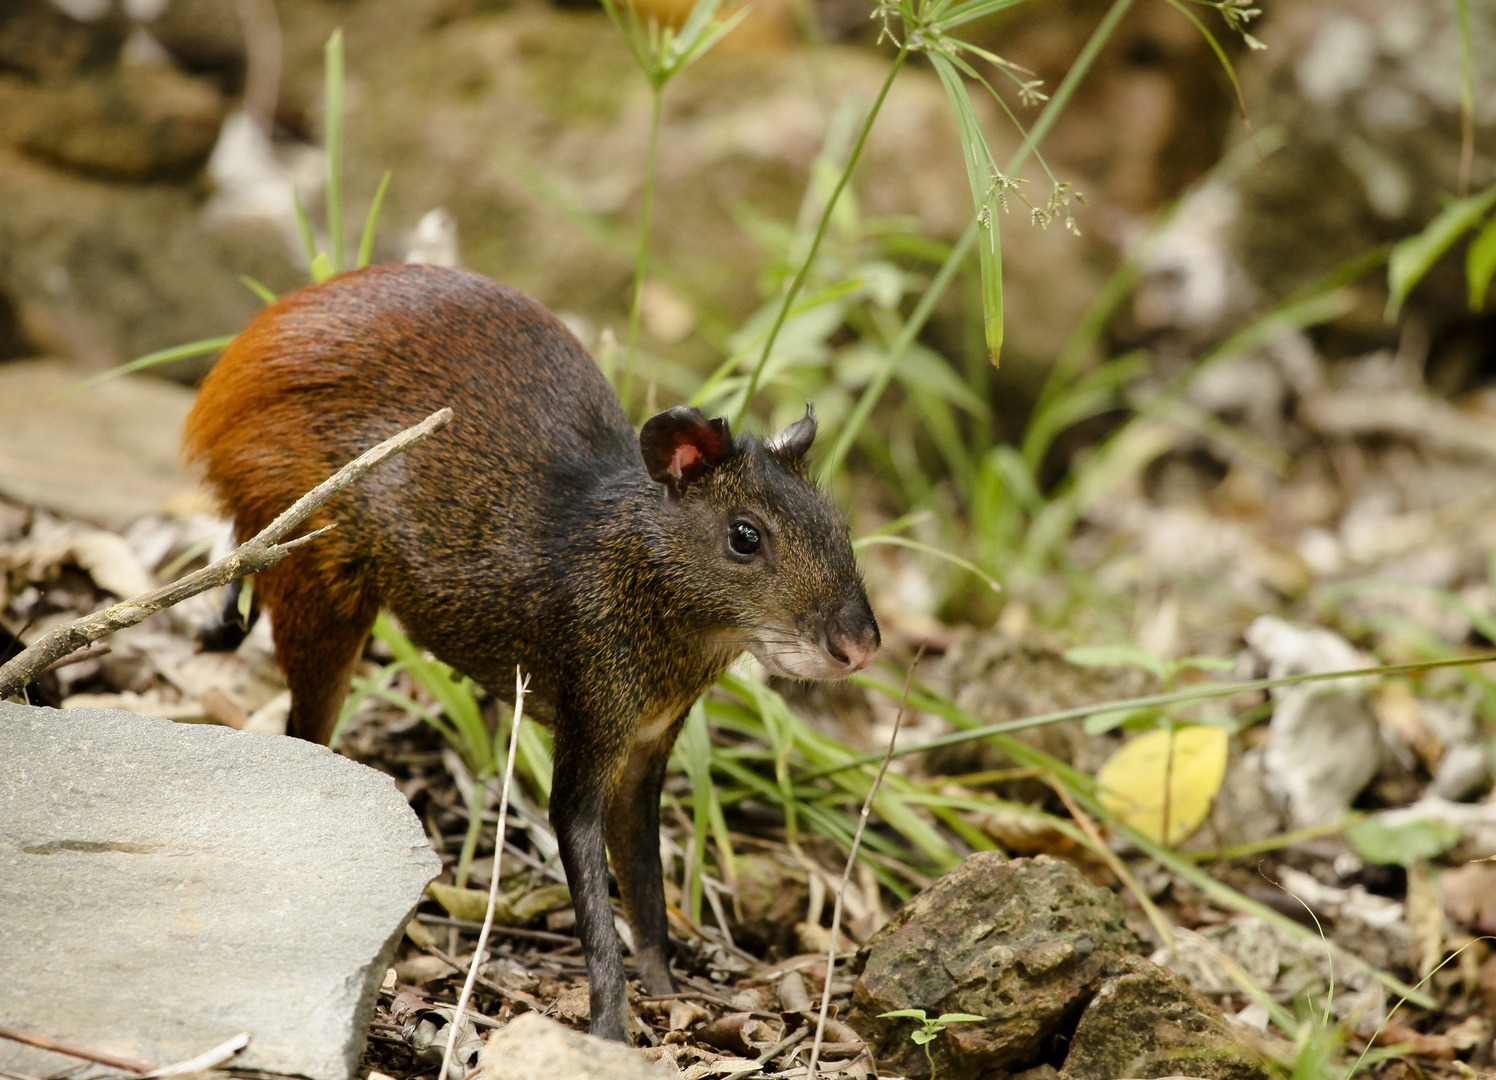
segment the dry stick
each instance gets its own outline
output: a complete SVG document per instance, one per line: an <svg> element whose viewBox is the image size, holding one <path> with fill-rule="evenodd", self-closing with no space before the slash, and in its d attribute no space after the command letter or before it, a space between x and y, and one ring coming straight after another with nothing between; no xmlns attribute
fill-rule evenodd
<svg viewBox="0 0 1496 1080"><path fill-rule="evenodd" d="M248 1032L241 1032L216 1046L192 1058L149 1072L143 1080L160 1080L193 1074L208 1072L229 1061L249 1044L251 1037Z"/></svg>
<svg viewBox="0 0 1496 1080"><path fill-rule="evenodd" d="M841 882L836 892L821 1005L811 1054L806 1074L807 1080L817 1080L818 1065L829 1008L832 978L836 952L836 938L839 931L844 897L875 798L893 755L897 737L906 712L907 702L915 671L924 654L928 642L922 642L907 672L903 694L887 750L862 807Z"/></svg>
<svg viewBox="0 0 1496 1080"><path fill-rule="evenodd" d="M208 589L273 567L292 550L327 532L331 525L284 543L278 542L330 499L390 457L412 447L450 422L454 413L445 408L365 452L302 497L253 538L222 559L171 584L121 602L50 631L0 668L0 701L18 691L55 662L101 639Z"/></svg>
<svg viewBox="0 0 1496 1080"><path fill-rule="evenodd" d="M49 672L106 655L111 652L111 648L108 644L97 643L85 649L63 658L49 665L44 671Z"/></svg>
<svg viewBox="0 0 1496 1080"><path fill-rule="evenodd" d="M0 1026L0 1038L6 1039L68 1056L143 1075L153 1072L158 1066L138 1060L94 1050L68 1042L7 1027Z"/></svg>
<svg viewBox="0 0 1496 1080"><path fill-rule="evenodd" d="M490 892L484 921L450 1027L438 1079L446 1080L454 1051L458 1027L471 994L493 922L497 901L511 782L515 765L519 729L523 718L523 700L527 690L528 678L524 677L516 666L516 690L512 723L497 824L494 865L491 877Z"/></svg>

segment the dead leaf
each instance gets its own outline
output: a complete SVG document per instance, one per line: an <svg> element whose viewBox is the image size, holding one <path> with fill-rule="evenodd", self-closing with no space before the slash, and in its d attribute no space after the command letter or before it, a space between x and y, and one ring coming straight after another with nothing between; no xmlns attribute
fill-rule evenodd
<svg viewBox="0 0 1496 1080"><path fill-rule="evenodd" d="M1426 976L1439 964L1444 954L1445 920L1438 879L1425 863L1416 863L1408 867L1405 904L1407 923L1414 940L1416 969L1420 975Z"/></svg>
<svg viewBox="0 0 1496 1080"><path fill-rule="evenodd" d="M28 581L47 581L56 579L64 565L74 565L86 572L100 590L125 598L136 596L154 587L151 578L129 544L116 534L77 523L69 523L0 547L0 568L14 573Z"/></svg>
<svg viewBox="0 0 1496 1080"><path fill-rule="evenodd" d="M1373 708L1378 720L1384 728L1393 732L1418 755L1430 772L1436 770L1443 753L1443 745L1439 738L1426 724L1421 704L1406 680L1390 680L1378 687L1372 696Z"/></svg>
<svg viewBox="0 0 1496 1080"><path fill-rule="evenodd" d="M696 1003L684 1000L676 1000L669 1003L669 1031L684 1031L699 1023L710 1019L710 1012Z"/></svg>
<svg viewBox="0 0 1496 1080"><path fill-rule="evenodd" d="M1445 872L1440 882L1445 912L1452 921L1463 926L1475 934L1496 934L1496 862L1486 861L1468 864Z"/></svg>
<svg viewBox="0 0 1496 1080"><path fill-rule="evenodd" d="M562 992L555 1000L555 1012L559 1018L574 1025L587 1025L590 1021L590 989L584 985L570 988Z"/></svg>
<svg viewBox="0 0 1496 1080"><path fill-rule="evenodd" d="M526 922L543 913L570 902L570 895L566 885L548 885L532 890L499 895L495 901L494 922L499 925L515 925ZM434 882L428 886L428 892L453 918L473 922L481 922L485 920L489 898L489 891L457 887Z"/></svg>
<svg viewBox="0 0 1496 1080"><path fill-rule="evenodd" d="M755 1056L776 1043L783 1032L783 1024L762 1019L749 1012L738 1012L728 1014L698 1029L694 1034L694 1041L729 1053Z"/></svg>
<svg viewBox="0 0 1496 1080"><path fill-rule="evenodd" d="M201 693L198 698L200 704L207 715L219 724L239 730L243 729L249 718L248 712L216 686Z"/></svg>
<svg viewBox="0 0 1496 1080"><path fill-rule="evenodd" d="M1186 725L1170 730L1162 729L1146 732L1130 740L1105 763L1097 774L1102 802L1121 820L1149 837L1171 846L1188 837L1204 820L1225 776L1229 740L1225 730L1207 725ZM1168 837L1164 837L1165 789L1169 794L1167 810Z"/></svg>

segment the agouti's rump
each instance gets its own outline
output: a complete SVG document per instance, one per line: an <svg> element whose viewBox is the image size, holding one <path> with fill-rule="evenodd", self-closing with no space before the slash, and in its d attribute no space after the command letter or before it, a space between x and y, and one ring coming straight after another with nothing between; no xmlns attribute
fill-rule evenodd
<svg viewBox="0 0 1496 1080"><path fill-rule="evenodd" d="M388 266L353 272L293 293L261 313L214 367L189 418L185 443L245 537L260 529L293 500L364 449L445 405L457 414L447 430L375 471L308 524L339 526L259 577L256 596L270 614L276 651L292 692L291 734L326 742L375 613L385 605L418 642L501 697L511 694L516 664L527 672L557 739L552 811L588 957L594 1032L623 1039L627 1014L621 958L608 907L603 829L635 935L640 976L653 994L671 991L657 838L659 793L666 758L688 707L715 675L746 648L781 675L810 678L840 677L871 662L879 638L841 518L805 475L803 460L816 431L811 414L761 445L686 407L652 416L638 437L594 363L554 317L521 294L473 273L427 266Z"/></svg>

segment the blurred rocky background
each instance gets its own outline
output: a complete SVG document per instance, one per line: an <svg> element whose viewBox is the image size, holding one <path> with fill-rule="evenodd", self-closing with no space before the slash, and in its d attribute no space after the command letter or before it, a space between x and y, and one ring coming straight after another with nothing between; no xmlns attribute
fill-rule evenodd
<svg viewBox="0 0 1496 1080"><path fill-rule="evenodd" d="M258 306L241 273L280 291L304 280L289 196L320 205L323 46L334 27L345 30L348 60L346 182L351 221L363 212L385 169L393 170L376 258L404 258L428 212L445 209L465 265L512 282L596 328L623 324L648 122L648 94L612 24L592 5L480 0L6 0L0 21L0 358L56 353L98 369L189 340L235 332ZM1010 224L1004 231L1010 350L995 392L1020 403L1123 253L1161 212L1216 165L1227 148L1258 140L1264 160L1241 165L1191 210L1118 335L1204 337L1357 253L1416 230L1438 210L1440 194L1491 182L1495 79L1478 79L1473 158L1461 163L1459 44L1453 5L1422 0L1273 0L1252 30L1267 48L1250 52L1202 8L1239 71L1249 128L1209 42L1166 3L1135 4L1043 148L1051 169L1085 194L1080 237ZM645 307L650 346L692 362L710 358L702 327L733 326L757 303L761 258L743 215L791 220L832 114L849 97L868 102L887 68L876 20L852 0L765 1L725 43L672 87L666 99L655 251L667 273ZM867 216L911 215L926 237L952 239L971 216L953 123L935 77L915 63L897 81L857 180ZM1053 90L1107 6L1095 0L1065 0L993 17L975 27L974 41L1035 72ZM1440 268L1415 298L1429 373L1450 391L1469 385L1489 363L1488 326L1465 313L1460 275ZM1361 349L1392 342L1378 297L1335 326ZM1492 75L1496 10L1472 3L1473 54ZM1018 137L994 116L988 130L1000 159Z"/></svg>

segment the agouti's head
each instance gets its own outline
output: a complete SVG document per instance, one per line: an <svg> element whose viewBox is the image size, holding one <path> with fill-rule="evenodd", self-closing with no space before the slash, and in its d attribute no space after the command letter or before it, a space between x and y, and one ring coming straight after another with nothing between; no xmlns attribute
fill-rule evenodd
<svg viewBox="0 0 1496 1080"><path fill-rule="evenodd" d="M718 629L723 646L749 649L771 672L788 677L816 679L843 677L872 663L881 639L853 553L846 522L806 474L804 459L817 431L813 411L763 443L753 438L734 439L724 418L709 419L697 408L681 406L650 417L640 433L640 447L650 476L663 487L661 540L668 546L673 582L692 598L693 613Z"/></svg>

